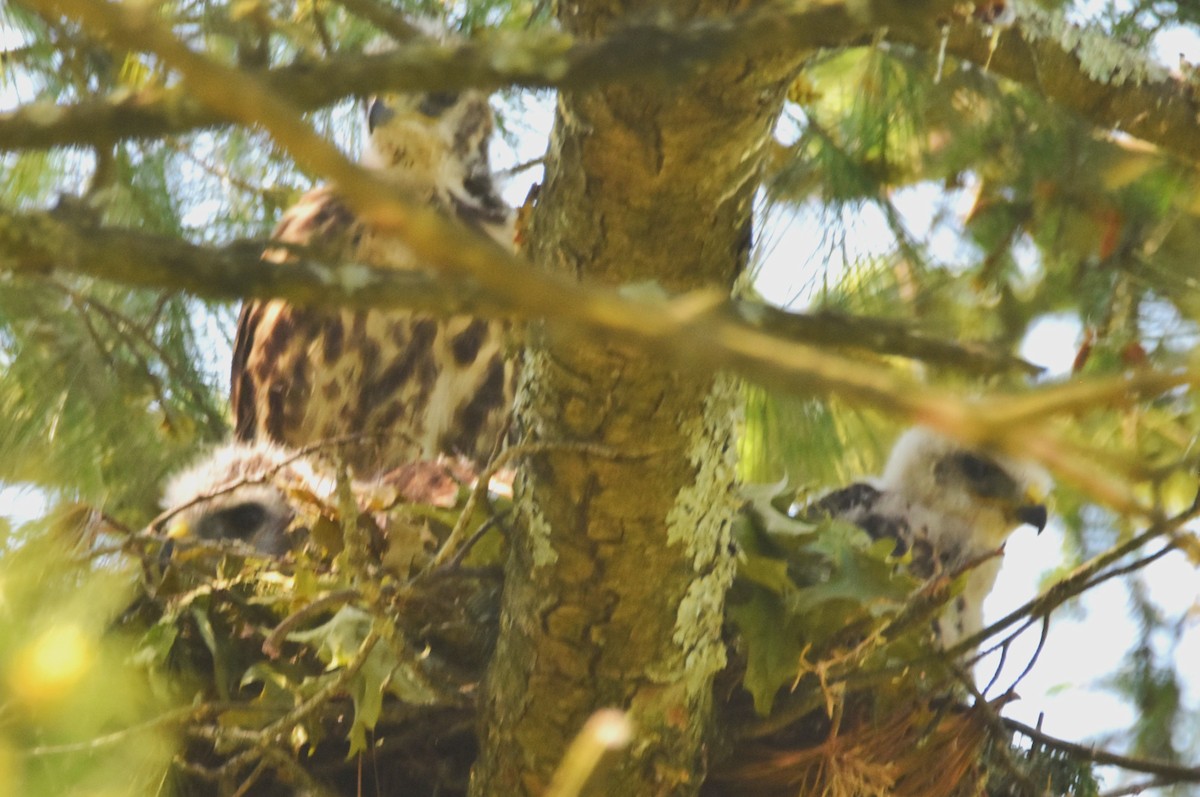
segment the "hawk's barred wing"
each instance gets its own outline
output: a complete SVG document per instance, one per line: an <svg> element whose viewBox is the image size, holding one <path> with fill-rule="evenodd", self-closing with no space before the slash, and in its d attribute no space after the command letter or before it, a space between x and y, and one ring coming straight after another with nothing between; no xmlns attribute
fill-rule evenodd
<svg viewBox="0 0 1200 797"><path fill-rule="evenodd" d="M488 458L505 428L514 390L515 366L508 354L508 323L465 316L445 317L403 310L371 311L295 306L279 301L247 303L239 319L231 377L231 395L237 436L242 441L266 440L298 448L338 440L337 455L353 467L360 477L369 477L413 461L431 459L440 454L462 455L478 463ZM387 102L376 98L368 108L370 166L408 195L454 216L504 245L512 246L514 214L495 192L486 152L492 124L487 98L473 91L458 95L398 95ZM329 188L309 192L283 216L274 237L282 246L272 246L263 257L283 263L298 250L330 263L353 262L408 271L426 268L401 238L363 224Z"/></svg>
<svg viewBox="0 0 1200 797"><path fill-rule="evenodd" d="M806 518L815 519L826 517L845 521L863 529L872 540L892 539L896 544L893 554L901 557L913 547L914 537L909 518L905 515L895 513L885 493L875 486L865 482L858 482L830 492L806 507L802 513ZM918 576L924 568L913 567Z"/></svg>
<svg viewBox="0 0 1200 797"><path fill-rule="evenodd" d="M239 313L231 363L231 403L236 439L246 441L262 438L279 442L287 441L285 417L285 385L273 383L270 395L261 395L259 387L269 382L271 370L296 372L297 364L282 363L293 347L297 325L314 311L299 311L280 302L248 300ZM293 251L306 250L321 258L336 259L361 237L353 214L328 187L321 187L307 193L283 215L272 234L272 239L287 246L268 249L263 258L276 262L285 262ZM338 356L340 345L335 334L325 340L326 360ZM290 389L303 392L303 385L292 385Z"/></svg>

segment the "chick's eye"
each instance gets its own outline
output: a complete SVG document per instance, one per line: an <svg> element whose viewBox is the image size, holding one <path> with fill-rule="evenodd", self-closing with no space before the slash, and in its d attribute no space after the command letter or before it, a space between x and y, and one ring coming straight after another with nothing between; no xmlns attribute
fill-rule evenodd
<svg viewBox="0 0 1200 797"><path fill-rule="evenodd" d="M267 510L262 504L255 502L246 502L215 512L204 519L199 530L199 537L210 539L231 539L247 541L261 528L267 518Z"/></svg>
<svg viewBox="0 0 1200 797"><path fill-rule="evenodd" d="M993 475L998 469L995 465L977 456L970 454L964 454L961 458L960 463L964 474L969 478L976 481L981 481L986 479Z"/></svg>

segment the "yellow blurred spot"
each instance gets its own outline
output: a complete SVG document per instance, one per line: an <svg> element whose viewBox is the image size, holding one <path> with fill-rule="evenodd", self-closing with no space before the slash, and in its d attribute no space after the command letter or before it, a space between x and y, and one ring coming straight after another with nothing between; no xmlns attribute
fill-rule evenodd
<svg viewBox="0 0 1200 797"><path fill-rule="evenodd" d="M0 744L0 797L13 797L22 792L21 773L11 749L5 745Z"/></svg>
<svg viewBox="0 0 1200 797"><path fill-rule="evenodd" d="M59 625L47 630L15 653L8 679L12 691L16 698L33 707L40 707L62 698L74 688L87 672L95 657L95 646L76 625Z"/></svg>
<svg viewBox="0 0 1200 797"><path fill-rule="evenodd" d="M167 532L167 537L176 540L187 537L190 533L190 528L186 521L180 521L171 525Z"/></svg>

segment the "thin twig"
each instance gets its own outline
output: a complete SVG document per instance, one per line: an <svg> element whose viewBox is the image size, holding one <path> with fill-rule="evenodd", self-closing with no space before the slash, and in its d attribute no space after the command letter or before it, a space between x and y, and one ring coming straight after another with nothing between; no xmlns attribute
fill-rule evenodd
<svg viewBox="0 0 1200 797"><path fill-rule="evenodd" d="M264 757L274 765L276 769L286 772L289 780L297 785L296 790L292 793L315 797L333 797L333 793L328 787L321 783L285 749L273 747L264 751Z"/></svg>
<svg viewBox="0 0 1200 797"><path fill-rule="evenodd" d="M986 685L981 691L985 695L988 693L998 680L1003 670L1009 652L1011 639L1006 639L999 647L999 659L991 677ZM985 654L980 654L970 660L972 664L982 659Z"/></svg>
<svg viewBox="0 0 1200 797"><path fill-rule="evenodd" d="M1063 752L1075 758L1095 763L1159 776L1173 782L1200 782L1200 767L1190 767L1157 760L1116 754L1098 749L1094 746L1071 742L1054 737L1014 719L1005 717L1002 722L1009 728L1048 748Z"/></svg>
<svg viewBox="0 0 1200 797"><path fill-rule="evenodd" d="M360 600L362 596L358 590L346 589L328 593L308 603L288 616L275 627L263 642L262 647L264 654L273 659L279 656L282 639L293 629L302 622L316 614L333 607Z"/></svg>
<svg viewBox="0 0 1200 797"><path fill-rule="evenodd" d="M390 7L372 0L336 0L336 2L352 14L365 20L384 32L396 42L404 42L418 39L422 32L394 7Z"/></svg>
<svg viewBox="0 0 1200 797"><path fill-rule="evenodd" d="M1157 778L1157 777L1102 792L1098 797L1129 797L1132 795L1140 795L1149 790L1171 785L1176 782L1167 778Z"/></svg>
<svg viewBox="0 0 1200 797"><path fill-rule="evenodd" d="M1028 676L1041 654L1047 641L1050 624L1050 617L1048 615L1041 617L1042 623L1042 627L1038 642L1036 647L1022 671L1013 681L1005 692L1005 694L1014 693L1018 685Z"/></svg>
<svg viewBox="0 0 1200 797"><path fill-rule="evenodd" d="M1080 566L1068 576L1052 585L1041 594L979 632L961 641L950 651L951 655L958 655L975 648L982 642L1025 618L1043 616L1085 590L1109 578L1109 574L1102 572L1105 568L1151 541L1174 531L1195 517L1200 507L1200 493L1191 507L1174 517L1151 524L1146 530L1127 541L1102 553Z"/></svg>
<svg viewBox="0 0 1200 797"><path fill-rule="evenodd" d="M223 422L210 405L209 397L185 375L173 358L153 337L150 330L137 324L123 314L94 297L85 295L56 279L46 279L47 284L63 293L79 306L83 317L87 322L86 308L91 308L107 321L109 325L126 343L129 351L138 361L147 379L154 388L157 400L165 413L172 413L171 404L167 399L162 382L154 373L149 362L137 349L138 344L143 345L152 351L171 377L173 385L182 385L192 397L196 405L202 409L211 428L222 427Z"/></svg>
<svg viewBox="0 0 1200 797"><path fill-rule="evenodd" d="M1036 797L1038 791L1029 776L1023 772L1013 759L1009 743L1010 731L1004 726L1003 719L999 714L996 705L1002 706L1014 698L1013 693L1006 693L997 699L995 703L989 702L977 688L970 676L959 667L953 667L955 677L974 699L974 709L981 711L995 740L1004 744L993 745L997 751L1001 766L1018 785L1028 797Z"/></svg>
<svg viewBox="0 0 1200 797"><path fill-rule="evenodd" d="M24 751L25 755L37 757L96 751L100 748L128 741L130 737L147 730L177 723L195 722L212 713L212 708L208 704L195 707L190 706L171 711L141 723L85 741L65 744L35 746Z"/></svg>
<svg viewBox="0 0 1200 797"><path fill-rule="evenodd" d="M260 759L238 788L232 793L231 797L245 797L253 786L265 773L269 765L266 758Z"/></svg>
<svg viewBox="0 0 1200 797"><path fill-rule="evenodd" d="M534 167L544 164L546 160L544 155L521 162L517 163L504 169L499 170L495 173L497 177L506 178L512 177Z"/></svg>
<svg viewBox="0 0 1200 797"><path fill-rule="evenodd" d="M501 518L501 514L492 514L486 519L474 533L461 547L447 565L447 569L456 570L460 568L466 557L474 547L484 536L489 531L496 526Z"/></svg>
<svg viewBox="0 0 1200 797"><path fill-rule="evenodd" d="M429 566L430 571L441 568L455 560L457 550L478 506L485 501L492 478L516 459L543 453L569 451L604 456L609 458L636 459L646 457L645 453L617 451L605 446L591 444L558 442L554 443L528 443L513 446L502 451L492 459L485 470L479 474L473 489L453 528Z"/></svg>

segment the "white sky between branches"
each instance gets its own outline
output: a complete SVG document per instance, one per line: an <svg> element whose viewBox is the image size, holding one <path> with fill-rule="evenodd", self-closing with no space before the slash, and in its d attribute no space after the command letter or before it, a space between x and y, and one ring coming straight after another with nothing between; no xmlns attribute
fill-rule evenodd
<svg viewBox="0 0 1200 797"><path fill-rule="evenodd" d="M1121 749L1126 741L1124 731L1134 723L1136 708L1105 686L1120 669L1124 654L1135 646L1138 636L1125 580L1114 579L1088 591L1077 609L1063 607L1053 614L1048 639L1033 668L1015 690L1022 698L1007 705L1002 713L1061 738ZM789 215L780 213L763 228L769 249L756 287L764 297L799 310L820 292L822 279L838 280L826 273L840 266L829 258L832 246L845 247L841 266L892 251L896 241L880 209L868 204L835 220L839 239L831 244L824 236L831 226L822 206L814 204ZM1167 624L1181 623L1184 630L1173 652L1163 635L1153 641L1159 661L1173 662L1182 682L1181 706L1193 712L1200 711L1200 575L1181 552L1172 552L1136 575ZM898 191L890 197L912 239L926 244L933 263L966 265L979 256L962 237L962 223L974 200L973 185L949 194L939 185L923 184ZM998 583L985 602L985 624L998 620L1036 595L1048 573L1064 560L1064 534L1052 516L1051 524L1040 536L1026 526L1009 538ZM1019 351L1022 357L1046 369L1044 380L1069 375L1083 328L1077 316L1065 313L1041 318L1030 329ZM1164 63L1174 65L1182 53L1192 63L1200 61L1200 37L1194 31L1178 28L1161 32L1155 40L1156 56ZM1041 626L1029 629L1015 643L993 690L1003 690L1019 676L1036 649ZM1191 737L1175 739L1176 746L1193 759L1200 753L1200 729L1193 729ZM997 655L979 662L975 676L981 687L995 674ZM1038 255L1029 244L1016 250L1018 262L1031 263ZM1104 771L1107 788L1137 778Z"/></svg>

